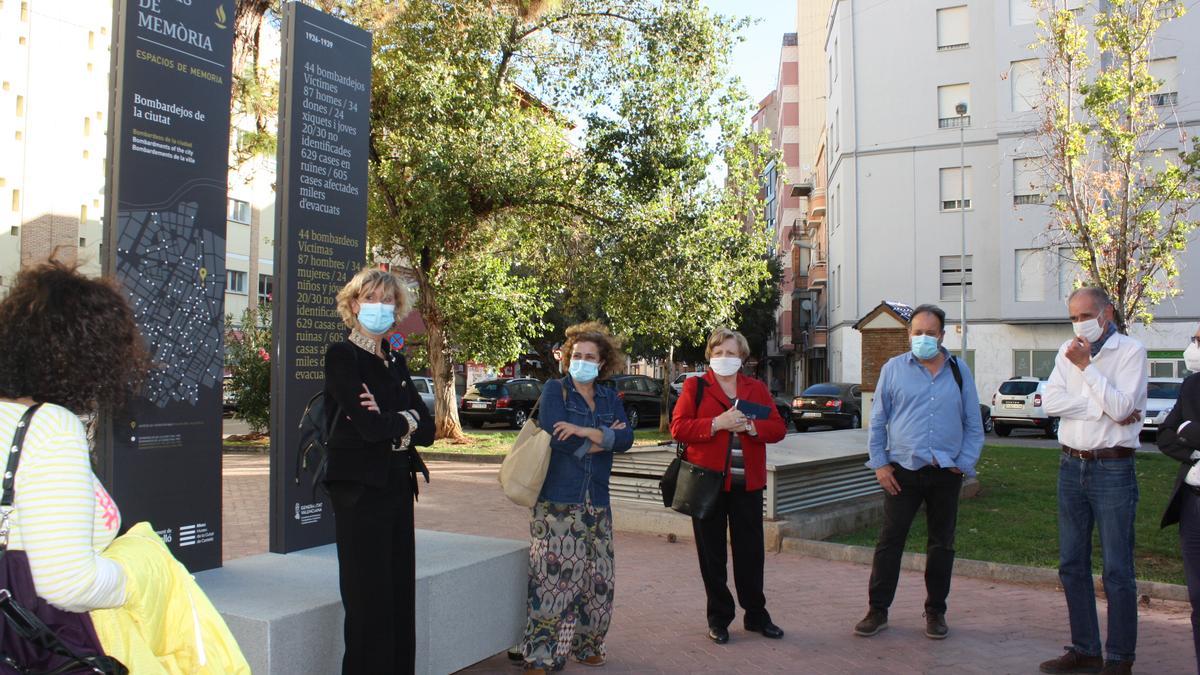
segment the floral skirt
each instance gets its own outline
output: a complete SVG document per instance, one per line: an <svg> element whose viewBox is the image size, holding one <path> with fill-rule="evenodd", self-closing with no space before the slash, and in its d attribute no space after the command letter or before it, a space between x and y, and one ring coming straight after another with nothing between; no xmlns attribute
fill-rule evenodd
<svg viewBox="0 0 1200 675"><path fill-rule="evenodd" d="M605 655L604 639L610 625L614 594L614 573L611 511L606 507L597 507L588 502L584 504L568 504L540 501L534 506L531 524L530 571L528 587L528 619L522 646L525 662L530 667L561 669L570 653L580 660Z"/></svg>

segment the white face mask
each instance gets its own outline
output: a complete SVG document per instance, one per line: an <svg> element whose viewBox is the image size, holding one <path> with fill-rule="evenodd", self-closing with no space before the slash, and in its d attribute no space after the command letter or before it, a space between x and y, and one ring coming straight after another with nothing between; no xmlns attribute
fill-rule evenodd
<svg viewBox="0 0 1200 675"><path fill-rule="evenodd" d="M721 376L729 376L738 372L742 365L742 359L735 357L716 357L709 360L710 366L715 373Z"/></svg>
<svg viewBox="0 0 1200 675"><path fill-rule="evenodd" d="M1103 329L1098 318L1072 323L1072 325L1075 335L1084 338L1090 342L1094 342L1100 338L1103 333Z"/></svg>
<svg viewBox="0 0 1200 675"><path fill-rule="evenodd" d="M1183 356L1186 368L1193 372L1200 372L1200 346L1192 341L1183 352Z"/></svg>

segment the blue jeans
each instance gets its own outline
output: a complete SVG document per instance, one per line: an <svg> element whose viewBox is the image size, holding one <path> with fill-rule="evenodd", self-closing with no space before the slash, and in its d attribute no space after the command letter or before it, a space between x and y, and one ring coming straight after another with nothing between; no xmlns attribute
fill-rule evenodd
<svg viewBox="0 0 1200 675"><path fill-rule="evenodd" d="M1093 525L1099 526L1103 564L1103 583L1108 602L1108 624L1105 651L1107 660L1134 661L1137 632L1137 592L1134 568L1134 519L1139 495L1133 458L1083 461L1063 454L1060 459L1058 490L1058 514L1060 559L1059 574L1068 607L1073 650L1085 656L1101 656L1101 647L1091 563Z"/></svg>

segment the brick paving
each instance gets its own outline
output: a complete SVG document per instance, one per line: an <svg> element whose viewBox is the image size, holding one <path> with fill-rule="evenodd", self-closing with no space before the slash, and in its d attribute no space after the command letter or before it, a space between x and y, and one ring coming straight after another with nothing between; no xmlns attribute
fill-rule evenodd
<svg viewBox="0 0 1200 675"><path fill-rule="evenodd" d="M854 637L850 628L865 613L868 566L815 559L789 553L768 554L765 572L769 611L788 635L776 642L740 630L740 615L731 628L731 642L721 647L706 640L703 590L691 541L669 543L665 537L622 532L617 521L615 618L608 638L609 662L601 673L1037 673L1037 662L1057 655L1069 640L1064 599L1058 590L956 577L949 602L950 638L936 643L923 637L923 584L919 573L903 572L888 631L869 639ZM433 483L423 486L416 512L418 528L518 539L527 537L527 511L506 501L496 485L496 466L431 461ZM267 460L265 455L225 455L225 559L266 551ZM1184 604L1154 601L1140 610L1137 672L1158 674L1191 673L1194 667L1188 610ZM462 672L515 674L519 671L501 654ZM567 671L590 672L585 666L569 663ZM1104 603L1099 604L1104 626Z"/></svg>

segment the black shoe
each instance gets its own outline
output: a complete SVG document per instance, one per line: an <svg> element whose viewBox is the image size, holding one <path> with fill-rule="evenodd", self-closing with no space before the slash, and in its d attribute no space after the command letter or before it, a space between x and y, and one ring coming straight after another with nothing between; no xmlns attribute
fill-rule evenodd
<svg viewBox="0 0 1200 675"><path fill-rule="evenodd" d="M709 627L707 635L709 639L718 644L726 644L729 640L729 633L727 628L721 627Z"/></svg>
<svg viewBox="0 0 1200 675"><path fill-rule="evenodd" d="M784 631L776 625L769 621L761 626L744 626L747 631L760 633L765 637L773 639L781 639L784 635Z"/></svg>
<svg viewBox="0 0 1200 675"><path fill-rule="evenodd" d="M924 615L926 619L926 627L925 634L927 638L938 640L945 639L948 635L948 627L943 613L928 612Z"/></svg>
<svg viewBox="0 0 1200 675"><path fill-rule="evenodd" d="M854 628L854 633L859 636L868 637L875 635L887 628L887 610L871 608L867 614Z"/></svg>

